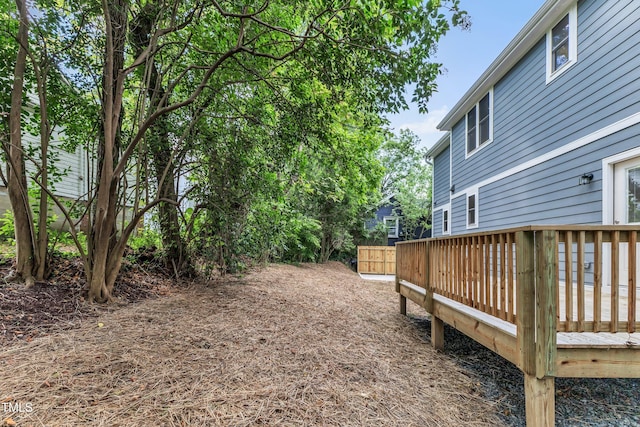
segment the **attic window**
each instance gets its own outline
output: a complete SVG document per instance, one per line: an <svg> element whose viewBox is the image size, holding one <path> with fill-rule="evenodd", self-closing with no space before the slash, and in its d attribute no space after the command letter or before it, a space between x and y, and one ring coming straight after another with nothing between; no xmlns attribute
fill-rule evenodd
<svg viewBox="0 0 640 427"><path fill-rule="evenodd" d="M493 110L492 106L493 90L491 90L466 114L466 154L468 156L492 141L493 136L492 117Z"/></svg>
<svg viewBox="0 0 640 427"><path fill-rule="evenodd" d="M561 74L577 62L577 3L559 22L548 31L547 36L547 84L556 77Z"/></svg>

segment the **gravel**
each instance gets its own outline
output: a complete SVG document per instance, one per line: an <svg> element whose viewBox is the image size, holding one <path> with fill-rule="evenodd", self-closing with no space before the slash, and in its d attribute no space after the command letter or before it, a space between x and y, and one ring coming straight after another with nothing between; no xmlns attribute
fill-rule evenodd
<svg viewBox="0 0 640 427"><path fill-rule="evenodd" d="M555 384L556 394L555 410L556 426L560 427L577 426L601 427L610 426L640 426L640 379L628 379L556 378ZM448 325L445 325L445 343L444 354L448 355L462 368L487 398L495 403L498 414L507 426L526 426L523 374L515 365ZM411 314L410 319L430 341L431 322L428 318Z"/></svg>

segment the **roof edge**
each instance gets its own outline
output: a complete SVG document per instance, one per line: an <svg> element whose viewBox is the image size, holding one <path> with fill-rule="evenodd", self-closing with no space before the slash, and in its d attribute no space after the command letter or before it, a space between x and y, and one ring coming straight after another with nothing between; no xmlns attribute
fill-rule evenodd
<svg viewBox="0 0 640 427"><path fill-rule="evenodd" d="M547 0L542 6L520 31L488 68L478 79L442 120L437 126L438 130L449 131L458 120L496 83L521 60L548 30L571 6L575 4L578 0Z"/></svg>
<svg viewBox="0 0 640 427"><path fill-rule="evenodd" d="M426 158L433 158L442 152L446 147L450 145L450 132L446 132L436 143L435 145L428 150L425 155Z"/></svg>

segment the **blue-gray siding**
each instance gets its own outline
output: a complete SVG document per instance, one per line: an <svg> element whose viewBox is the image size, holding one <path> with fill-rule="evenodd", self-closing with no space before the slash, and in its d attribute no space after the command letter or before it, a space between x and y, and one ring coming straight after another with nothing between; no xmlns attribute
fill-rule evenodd
<svg viewBox="0 0 640 427"><path fill-rule="evenodd" d="M458 234L466 232L466 197L462 196L463 197L457 197L451 200L451 210L450 214L451 230L451 234Z"/></svg>
<svg viewBox="0 0 640 427"><path fill-rule="evenodd" d="M465 124L463 118L452 128L452 146L434 159L434 199L436 207L448 203L444 183L455 186L456 192L581 138L640 111L640 79L637 71L640 67L640 2L631 0L619 1L583 0L578 3L578 62L547 85L545 80L546 47L544 36L525 57L494 86L493 142L465 160ZM640 146L640 127L636 125L479 189L479 231L527 224L602 223L602 158ZM466 225L466 198L462 195L451 200L452 234L468 232ZM579 186L578 177L585 172L594 173L592 184ZM448 149L452 150L452 179L450 184Z"/></svg>
<svg viewBox="0 0 640 427"><path fill-rule="evenodd" d="M434 158L434 164L433 197L434 209L449 203L450 189L450 147L449 146Z"/></svg>
<svg viewBox="0 0 640 427"><path fill-rule="evenodd" d="M436 210L433 212L432 219L432 235L435 236L439 236L443 234L442 231L442 212L444 212L440 209L441 210Z"/></svg>

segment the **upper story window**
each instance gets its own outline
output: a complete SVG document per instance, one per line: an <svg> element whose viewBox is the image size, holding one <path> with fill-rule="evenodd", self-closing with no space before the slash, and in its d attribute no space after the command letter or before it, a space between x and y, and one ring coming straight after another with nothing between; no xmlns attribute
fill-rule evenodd
<svg viewBox="0 0 640 427"><path fill-rule="evenodd" d="M575 4L563 18L547 32L547 84L556 77L561 74L577 62L577 4Z"/></svg>
<svg viewBox="0 0 640 427"><path fill-rule="evenodd" d="M493 110L492 106L493 90L491 90L466 114L466 153L467 157L493 140Z"/></svg>

